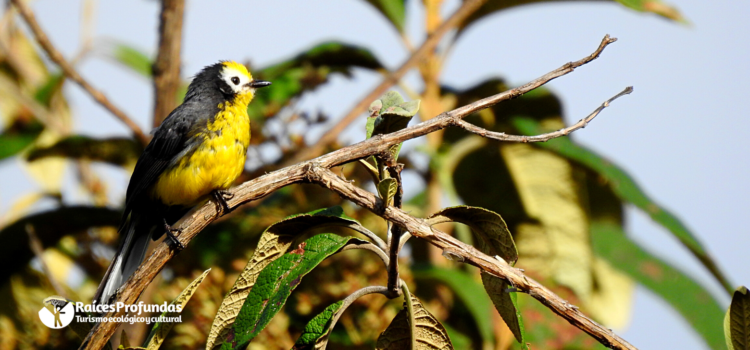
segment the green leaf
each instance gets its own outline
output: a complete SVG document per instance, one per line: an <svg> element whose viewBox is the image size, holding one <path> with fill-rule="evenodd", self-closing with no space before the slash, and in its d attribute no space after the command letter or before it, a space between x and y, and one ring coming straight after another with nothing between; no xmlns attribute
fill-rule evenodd
<svg viewBox="0 0 750 350"><path fill-rule="evenodd" d="M120 138L96 139L84 136L70 136L59 141L51 146L32 149L27 156L27 160L31 162L40 159L48 157L63 157L77 159L83 159L104 162L120 166L131 166L136 162L143 150L142 146L132 138Z"/></svg>
<svg viewBox="0 0 750 350"><path fill-rule="evenodd" d="M418 112L420 104L420 100L408 101L405 102L399 93L394 91L388 91L370 105L370 115L367 120L366 125L366 138L381 134L386 134L405 129L412 117ZM397 160L402 144L391 146L390 153Z"/></svg>
<svg viewBox="0 0 750 350"><path fill-rule="evenodd" d="M350 78L352 68L361 68L373 70L381 70L383 66L375 56L367 49L357 46L334 41L319 44L294 57L274 65L253 71L254 78L273 81L273 88L256 94L253 101L248 108L248 112L252 118L270 117L278 113L280 109L290 104L292 100L306 92L312 91L322 84L326 83L330 75L334 73L340 73Z"/></svg>
<svg viewBox="0 0 750 350"><path fill-rule="evenodd" d="M418 344L423 345L418 349L433 349L450 350L454 349L446 330L443 326L421 303L412 293L411 297L414 316L416 323L415 335L417 339ZM387 328L379 337L376 344L376 350L399 350L411 348L411 328L409 324L409 317L406 306L395 317Z"/></svg>
<svg viewBox="0 0 750 350"><path fill-rule="evenodd" d="M608 261L615 268L622 271L659 296L673 307L701 336L711 349L718 349L723 347L725 343L721 328L724 315L723 309L711 295L702 286L686 275L663 261L653 256L628 238L619 226L611 223L593 221L590 226L592 243L593 248L596 255Z"/></svg>
<svg viewBox="0 0 750 350"><path fill-rule="evenodd" d="M385 202L389 206L398 189L398 183L395 179L391 178L387 178L380 181L377 186L377 189L380 196Z"/></svg>
<svg viewBox="0 0 750 350"><path fill-rule="evenodd" d="M423 280L427 279L436 281L445 285L450 288L466 307L477 325L478 331L485 345L491 347L494 343L493 326L491 320L491 304L489 298L487 298L483 286L475 280L467 273L457 269L450 269L432 266L427 267L416 267L412 269L413 277L417 280Z"/></svg>
<svg viewBox="0 0 750 350"><path fill-rule="evenodd" d="M506 224L500 215L492 211L483 208L467 206L456 206L443 209L427 218L430 225L447 222L458 222L466 225L470 227L479 240L479 249L490 256L499 256L512 266L518 259L518 253L512 236Z"/></svg>
<svg viewBox="0 0 750 350"><path fill-rule="evenodd" d="M42 125L35 121L23 122L17 121L14 124L6 128L0 135L0 143L3 147L0 147L0 161L13 156L14 156L33 144L33 143L41 133L43 129Z"/></svg>
<svg viewBox="0 0 750 350"><path fill-rule="evenodd" d="M731 350L750 350L750 295L746 287L742 286L734 292L730 306L724 318L724 331L727 348Z"/></svg>
<svg viewBox="0 0 750 350"><path fill-rule="evenodd" d="M601 176L610 186L615 194L624 201L631 203L648 214L653 220L666 228L684 245L696 256L727 290L732 291L731 285L716 263L693 233L673 214L653 201L624 170L613 163L585 147L576 144L566 137L561 137L542 143L535 143L534 145L554 152L593 170ZM529 135L540 134L547 131L542 129L536 121L528 118L513 118L513 124L523 133Z"/></svg>
<svg viewBox="0 0 750 350"><path fill-rule="evenodd" d="M123 43L116 43L108 54L110 56L115 60L139 74L147 78L152 77L152 60L145 54L141 51L133 47Z"/></svg>
<svg viewBox="0 0 750 350"><path fill-rule="evenodd" d="M357 240L350 237L343 237L333 234L319 234L303 242L295 249L284 255L267 266L259 275L256 283L243 305L226 340L222 345L222 349L244 349L249 343L271 320L281 309L292 292L299 284L302 278L326 258L341 250L348 242Z"/></svg>
<svg viewBox="0 0 750 350"><path fill-rule="evenodd" d="M380 99L373 102L370 107L370 117L368 120L367 138L377 135L391 133L405 128L413 116L418 112L420 104L420 100L407 101L405 102L399 93L394 91L387 91Z"/></svg>
<svg viewBox="0 0 750 350"><path fill-rule="evenodd" d="M212 269L208 269L194 280L170 303L169 307L174 306L179 306L180 311L164 311L160 316L165 318L170 317L176 317L181 315L182 311L192 296L210 271ZM143 346L149 350L156 350L161 346L170 330L175 324L175 322L157 322L153 327L143 343Z"/></svg>
<svg viewBox="0 0 750 350"><path fill-rule="evenodd" d="M505 222L499 214L483 208L464 206L457 206L444 209L428 218L428 223L432 225L445 222L460 222L470 227L479 240L478 249L491 256L499 256L512 266L518 259L518 253L511 234ZM518 341L524 345L524 339L522 322L520 315L506 290L508 287L507 283L498 277L482 274L483 285L495 307Z"/></svg>
<svg viewBox="0 0 750 350"><path fill-rule="evenodd" d="M526 344L522 317L518 308L516 292L509 292L510 286L505 280L482 272L481 277L483 285L498 312L508 327L514 335L517 341L525 347Z"/></svg>
<svg viewBox="0 0 750 350"><path fill-rule="evenodd" d="M490 0L485 2L482 6L465 20L459 27L459 31L461 31L485 17L510 8L530 4L545 2L552 2L559 3L564 1L556 0ZM616 0L625 6L640 12L649 12L677 21L684 22L685 20L681 15L678 10L673 7L669 6L658 0ZM611 2L613 0L603 0ZM571 3L574 1L567 1Z"/></svg>
<svg viewBox="0 0 750 350"><path fill-rule="evenodd" d="M365 0L373 6L391 22L396 28L400 32L404 32L405 16L405 0Z"/></svg>
<svg viewBox="0 0 750 350"><path fill-rule="evenodd" d="M4 266L0 271L0 284L5 283L11 275L26 266L34 255L29 246L28 234L26 232L26 225L32 225L44 247L49 247L54 245L65 235L83 232L91 227L116 226L120 223L121 211L108 208L81 206L68 206L24 217L0 230L0 242L4 242L0 247L0 266Z"/></svg>
<svg viewBox="0 0 750 350"><path fill-rule="evenodd" d="M344 302L345 301L341 300L328 306L327 308L308 322L299 338L295 343L293 350L298 350L320 348L325 348L330 330L331 323L336 314L340 309Z"/></svg>
<svg viewBox="0 0 750 350"><path fill-rule="evenodd" d="M227 335L240 309L264 268L283 255L295 239L310 230L333 226L347 227L359 231L364 229L357 221L346 215L341 207L337 206L329 208L316 210L308 213L291 215L270 226L263 232L252 257L223 301L212 324L207 343L207 349L212 349L223 341Z"/></svg>

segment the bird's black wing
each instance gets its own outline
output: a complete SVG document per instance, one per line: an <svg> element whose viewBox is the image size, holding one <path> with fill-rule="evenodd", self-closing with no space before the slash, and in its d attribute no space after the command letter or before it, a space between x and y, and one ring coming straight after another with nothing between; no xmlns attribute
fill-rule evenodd
<svg viewBox="0 0 750 350"><path fill-rule="evenodd" d="M187 141L189 140L189 132L198 118L189 114L196 112L183 104L175 109L156 130L152 139L137 162L126 193L126 205L125 216L131 210L133 203L143 196L148 188L155 183L159 176L173 163L175 156L186 150L190 146Z"/></svg>

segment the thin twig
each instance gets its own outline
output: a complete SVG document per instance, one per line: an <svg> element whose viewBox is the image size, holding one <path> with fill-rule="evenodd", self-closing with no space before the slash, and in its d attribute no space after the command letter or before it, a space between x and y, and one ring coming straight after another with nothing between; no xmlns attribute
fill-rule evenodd
<svg viewBox="0 0 750 350"><path fill-rule="evenodd" d="M357 224L353 224L345 226L360 233L367 237L371 240L382 250L386 250L386 243L378 236L373 232L361 225Z"/></svg>
<svg viewBox="0 0 750 350"><path fill-rule="evenodd" d="M121 110L112 104L105 95L90 84L67 62L63 56L52 44L38 23L33 13L24 0L11 0L29 27L39 45L42 47L52 61L58 65L66 76L78 84L102 106L111 112L117 118L130 128L136 138L144 145L148 143L149 139L137 124Z"/></svg>
<svg viewBox="0 0 750 350"><path fill-rule="evenodd" d="M401 226L395 225L390 225L390 232L388 244L389 256L389 261L387 274L387 286L392 297L397 296L399 291L399 263L398 258L401 246L400 240L404 232ZM393 200L393 206L397 208L402 208L403 189L401 175L401 171L404 165L396 164L392 167L390 163L386 168L390 177L396 180L397 184L397 190ZM391 163L395 163L391 155Z"/></svg>
<svg viewBox="0 0 750 350"><path fill-rule="evenodd" d="M401 288L404 297L405 303L407 310L409 321L411 343L411 350L417 350L416 321L415 317L411 294L407 285L403 280L399 279L399 284Z"/></svg>
<svg viewBox="0 0 750 350"><path fill-rule="evenodd" d="M375 100L383 94L389 88L395 84L408 72L415 66L422 61L429 52L433 51L445 34L460 24L484 4L486 0L467 0L462 3L460 8L427 38L417 50L395 71L384 78L382 82L363 98L342 118L312 146L304 148L290 160L287 164L294 163L318 155L328 145L336 141L340 133L362 113L366 111L371 102Z"/></svg>
<svg viewBox="0 0 750 350"><path fill-rule="evenodd" d="M358 290L348 296L343 300L342 304L339 308L335 313L331 320L328 330L323 338L320 339L316 342L319 343L322 341L327 341L327 339L339 319L346 309L356 300L366 295L378 293L387 296L388 292L386 287L382 286L369 286Z"/></svg>
<svg viewBox="0 0 750 350"><path fill-rule="evenodd" d="M62 287L54 277L45 260L43 254L43 247L41 242L36 233L34 227L30 224L26 224L26 231L29 237L30 248L34 253L36 257L39 261L43 272L48 279L56 294L64 298L68 299L67 295Z"/></svg>
<svg viewBox="0 0 750 350"><path fill-rule="evenodd" d="M181 57L180 59L185 0L163 0L161 10L159 32L159 47L157 56L152 68L155 98L153 122L153 127L160 125L163 120L177 105L176 95L181 83L180 76Z"/></svg>
<svg viewBox="0 0 750 350"><path fill-rule="evenodd" d="M633 91L633 86L626 88L616 95L606 101L589 115L570 126L556 131L534 136L516 135L511 135L501 132L493 132L470 123L462 119L456 121L456 125L468 131L483 137L501 141L520 142L524 143L531 142L545 142L551 139L567 135L576 130L584 128L591 121L605 108L608 107L611 102L624 95L629 94Z"/></svg>
<svg viewBox="0 0 750 350"><path fill-rule="evenodd" d="M382 200L374 194L359 188L339 178L329 170L319 166L307 168L310 180L337 193L342 197L348 199L358 205L402 227L413 235L426 240L441 249L450 249L451 254L459 256L465 261L495 276L509 281L516 289L533 297L575 326L587 333L604 345L614 349L637 349L609 329L597 323L582 313L575 307L517 269L497 259L486 255L475 248L458 240L450 235L431 227L425 220L413 217L399 209L391 206L386 207Z"/></svg>
<svg viewBox="0 0 750 350"><path fill-rule="evenodd" d="M230 190L234 196L226 202L232 208L264 197L283 187L293 184L314 181L310 177L311 169L325 168L327 169L388 151L393 145L455 125L457 121L475 112L511 98L517 97L538 87L553 79L569 73L575 68L595 59L608 44L615 42L606 35L598 49L591 55L582 60L567 64L525 85L475 102L442 114L429 120L393 133L377 135L367 140L329 153L309 161L300 163L269 173L248 181ZM176 252L166 244L160 244L116 293L115 301L127 304L135 303L140 295ZM172 226L183 231L177 238L185 246L202 230L216 218L217 208L211 202L203 206L195 208ZM114 322L102 322L95 326L81 345L81 349L101 349L114 333L118 323ZM362 198L345 197L357 203L370 203L370 193L366 191L349 193L354 196L362 194ZM495 263L482 268L488 271L494 272L510 269L497 267ZM112 312L105 315L109 317L119 317L122 313ZM485 259L496 260L474 250ZM407 230L416 236L411 227L406 226ZM378 208L376 212L383 212L386 208ZM386 218L393 222L400 221ZM436 242L430 241L436 245L441 246ZM376 201L375 205L383 205Z"/></svg>
<svg viewBox="0 0 750 350"><path fill-rule="evenodd" d="M385 252L381 249L375 245L369 242L358 244L349 244L345 246L341 249L342 253L344 251L355 249L367 250L372 252L376 254L383 261L385 265L388 265L388 261L389 259Z"/></svg>

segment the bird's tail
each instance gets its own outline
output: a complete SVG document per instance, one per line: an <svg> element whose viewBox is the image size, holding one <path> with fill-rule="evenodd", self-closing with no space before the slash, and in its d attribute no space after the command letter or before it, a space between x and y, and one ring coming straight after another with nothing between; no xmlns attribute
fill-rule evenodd
<svg viewBox="0 0 750 350"><path fill-rule="evenodd" d="M143 216L132 212L120 228L121 243L112 261L99 286L94 298L100 304L106 304L110 298L117 290L135 271L144 259L153 230L157 227Z"/></svg>

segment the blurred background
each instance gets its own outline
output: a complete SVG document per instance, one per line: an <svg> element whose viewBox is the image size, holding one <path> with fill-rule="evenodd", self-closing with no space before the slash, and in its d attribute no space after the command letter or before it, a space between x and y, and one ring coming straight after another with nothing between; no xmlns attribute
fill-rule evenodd
<svg viewBox="0 0 750 350"><path fill-rule="evenodd" d="M617 100L585 129L574 133L571 141L549 142L541 146L500 144L451 130L405 143L400 160L406 163L404 186L412 216L426 216L442 207L464 203L493 209L505 218L520 248L519 266L639 348L723 349L722 319L733 288L750 282L747 266L750 237L741 217L750 210L750 148L741 145L750 124L741 107L750 89L749 3L738 1L675 0L668 4L652 1L598 1L491 1L441 40L438 49L394 87L407 99L422 99L421 119L525 83L565 63L591 54L606 33L619 39L599 59L533 93L467 119L483 127L515 133L536 133L576 122L628 85L635 93ZM4 120L0 167L0 223L4 257L0 294L15 301L0 308L0 346L24 348L67 348L80 343L72 332L45 329L35 317L42 299L55 293L18 220L34 224L44 247L44 259L71 299L89 301L117 245L116 227L128 180L139 149L129 130L74 83L61 81L59 70L38 48L23 22L7 5L0 30L0 111ZM296 0L279 3L263 1L186 2L181 73L185 83L202 67L224 59L247 63L256 77L275 83L251 104L254 146L250 151L245 180L280 167L316 141L383 79L385 72L397 69L433 30L461 6L461 1L392 1L335 0L322 3ZM147 132L153 127L153 94L149 65L158 48L159 1L64 1L39 0L29 3L50 39L90 83L106 94ZM219 303L248 259L263 228L287 215L337 205L379 234L386 228L382 221L313 186L294 185L217 221L176 258L141 298L158 302L173 299L194 277L207 268L215 268L189 304L184 321L169 335L165 348L202 347ZM518 347L491 306L482 314L460 298L455 272L479 281L476 270L448 262L423 243L412 241L404 256L406 277L429 310L445 323L456 348L501 349ZM328 305L366 284L383 284L386 276L371 256L349 253L334 257L307 279L252 348L290 348L306 321ZM398 310L401 302L370 295L349 309L332 336L332 348L370 348ZM531 348L594 348L599 346L528 296L519 296ZM363 113L339 135L337 144L322 145L321 152L365 139ZM340 170L370 191L374 189L365 172L353 164ZM128 336L142 339L145 328L133 327ZM458 238L472 239L463 227L454 227Z"/></svg>

